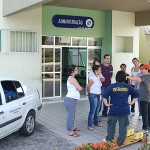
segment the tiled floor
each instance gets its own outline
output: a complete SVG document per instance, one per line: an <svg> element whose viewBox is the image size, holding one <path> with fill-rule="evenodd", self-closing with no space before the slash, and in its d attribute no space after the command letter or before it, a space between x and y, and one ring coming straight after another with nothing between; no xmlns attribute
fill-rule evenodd
<svg viewBox="0 0 150 150"><path fill-rule="evenodd" d="M104 127L96 127L95 126L94 131L89 131L87 128L87 119L89 108L89 104L88 100L81 100L83 101L78 101L76 109L76 115L75 126L81 129L80 133L80 137L72 137L67 135L66 126L66 112L65 107L63 102L52 103L46 102L43 103L43 107L42 112L39 117L38 122L50 130L51 130L61 136L74 143L74 144L81 145L84 143L92 142L94 143L102 141L103 138L105 138L107 130L106 128L107 126L107 118L103 117L104 118L101 118L103 126ZM136 132L141 130L142 122L141 120L138 120L138 111L136 110L136 114L134 117L130 117L130 123L129 128L134 128ZM139 142L140 143L133 144L127 147L121 149L124 150L137 150L141 143ZM136 108L137 108L137 102L136 104Z"/></svg>

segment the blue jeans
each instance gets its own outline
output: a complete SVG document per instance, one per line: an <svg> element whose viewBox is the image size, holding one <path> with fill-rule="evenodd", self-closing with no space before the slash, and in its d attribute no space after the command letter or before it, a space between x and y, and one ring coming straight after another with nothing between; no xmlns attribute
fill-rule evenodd
<svg viewBox="0 0 150 150"><path fill-rule="evenodd" d="M98 116L99 110L99 106L100 100L99 99L100 95L94 94L89 93L88 95L90 104L90 109L88 117L88 127L92 127L93 122L95 126L98 126L99 122Z"/></svg>
<svg viewBox="0 0 150 150"><path fill-rule="evenodd" d="M102 114L103 116L107 116L108 111L108 107L104 105L106 104L103 103L103 109ZM103 86L101 87L102 93L102 95L103 95L107 87ZM109 103L109 99L107 99L108 104ZM103 98L104 97L102 97L102 98Z"/></svg>
<svg viewBox="0 0 150 150"><path fill-rule="evenodd" d="M72 98L66 97L64 99L64 103L66 107L67 113L67 129L68 131L72 131L74 127L75 113L77 100Z"/></svg>

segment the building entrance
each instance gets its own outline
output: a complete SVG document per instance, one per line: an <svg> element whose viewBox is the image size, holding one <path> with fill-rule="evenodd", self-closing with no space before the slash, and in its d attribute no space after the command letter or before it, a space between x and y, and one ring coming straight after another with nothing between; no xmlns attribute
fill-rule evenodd
<svg viewBox="0 0 150 150"><path fill-rule="evenodd" d="M62 50L62 96L65 96L67 92L66 83L68 75L67 70L68 65L69 65L73 64L77 66L78 70L78 74L75 77L79 83L82 86L83 90L79 93L81 94L81 98L85 98L86 96L86 85L87 81L86 80L87 64L87 49L85 48L77 47L71 48L73 47L63 47Z"/></svg>
<svg viewBox="0 0 150 150"><path fill-rule="evenodd" d="M55 37L43 36L42 39L42 98L51 100L51 98L60 98L61 101L66 94L67 93L66 84L66 83L68 75L66 70L68 65L75 64L78 68L78 73L76 76L76 78L81 86L84 88L81 92L81 97L82 99L87 97L86 88L86 86L88 82L88 73L91 69L93 60L96 58L97 59L101 62L101 60L102 38L88 38L82 37L84 38L78 37Z"/></svg>

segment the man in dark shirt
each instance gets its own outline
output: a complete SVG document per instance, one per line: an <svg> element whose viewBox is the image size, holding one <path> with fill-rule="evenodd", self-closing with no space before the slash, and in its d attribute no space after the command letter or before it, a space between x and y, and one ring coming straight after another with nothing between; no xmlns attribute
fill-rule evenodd
<svg viewBox="0 0 150 150"><path fill-rule="evenodd" d="M106 106L111 108L110 109L108 115L107 127L107 131L108 135L106 137L106 141L111 141L114 139L116 126L117 120L119 123L119 136L117 140L117 145L120 146L123 144L126 137L127 129L127 127L129 123L128 119L128 115L130 114L130 105L134 104L137 99L140 95L139 94L134 88L129 85L124 83L124 82L126 78L126 73L122 71L118 71L116 75L116 79L117 83L111 84L105 91L103 95L103 101ZM133 98L134 98L132 102L128 102L128 98L130 94ZM109 97L110 95L110 105L107 101L107 100Z"/></svg>
<svg viewBox="0 0 150 150"><path fill-rule="evenodd" d="M112 65L110 65L110 55L109 54L105 54L104 57L104 59L103 64L100 65L102 72L102 74L105 79L104 83L103 81L102 84L102 88L101 86L102 92L102 96L103 94L106 89L111 83L111 81L113 69ZM107 117L108 109L104 104L103 107L102 116ZM110 100L108 99L107 99L108 101Z"/></svg>
<svg viewBox="0 0 150 150"><path fill-rule="evenodd" d="M121 64L120 67L121 71L124 71L126 74L126 76L130 76L128 75L130 74L126 73L126 64ZM130 85L130 79L127 78L124 82L125 83Z"/></svg>

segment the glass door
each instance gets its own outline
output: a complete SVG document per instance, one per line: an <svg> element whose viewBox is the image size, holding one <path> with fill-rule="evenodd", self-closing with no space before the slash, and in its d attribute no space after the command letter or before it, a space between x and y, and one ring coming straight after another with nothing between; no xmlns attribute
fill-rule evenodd
<svg viewBox="0 0 150 150"><path fill-rule="evenodd" d="M61 97L61 70L60 72L61 64L61 48L56 48L56 47L54 48L42 48L42 97L45 98L57 97Z"/></svg>
<svg viewBox="0 0 150 150"><path fill-rule="evenodd" d="M93 64L94 59L100 60L99 61L101 64L101 49L99 48L88 48L88 73L91 69Z"/></svg>
<svg viewBox="0 0 150 150"><path fill-rule="evenodd" d="M67 73L67 69L68 65L72 65L73 64L77 66L78 68L78 74L75 76L79 83L83 88L83 90L79 93L81 94L81 98L84 98L86 95L86 79L87 63L87 48L79 47L63 47L62 50L62 90L63 96L62 94L63 98L66 94L67 93L67 89L66 84L68 75Z"/></svg>

